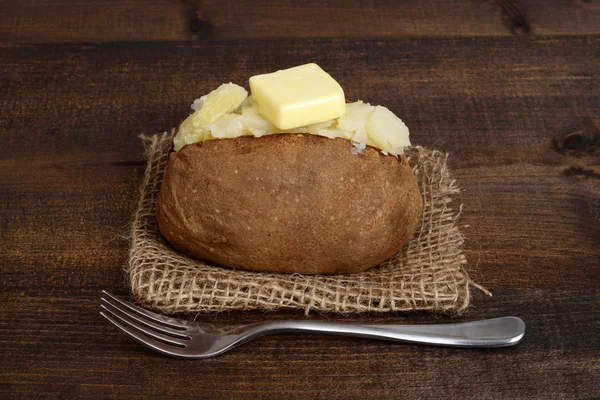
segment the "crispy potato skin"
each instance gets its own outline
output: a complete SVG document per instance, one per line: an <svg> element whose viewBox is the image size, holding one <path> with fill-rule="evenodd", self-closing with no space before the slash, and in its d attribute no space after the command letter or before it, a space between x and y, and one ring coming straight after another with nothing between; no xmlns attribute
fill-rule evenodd
<svg viewBox="0 0 600 400"><path fill-rule="evenodd" d="M321 274L356 273L377 265L394 255L414 234L422 212L422 199L416 180L406 159L383 155L378 149L368 147L359 155L351 153L351 142L344 139L333 139L307 134L279 134L270 136L215 140L188 145L179 151L170 154L157 203L157 218L160 231L173 247L189 255L221 265L247 270L282 273Z"/></svg>

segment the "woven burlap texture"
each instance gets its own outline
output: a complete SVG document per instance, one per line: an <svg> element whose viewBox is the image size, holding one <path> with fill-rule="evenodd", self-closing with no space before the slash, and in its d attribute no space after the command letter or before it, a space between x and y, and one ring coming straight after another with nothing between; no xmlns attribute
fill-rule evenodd
<svg viewBox="0 0 600 400"><path fill-rule="evenodd" d="M159 232L155 215L155 204L172 141L172 132L142 138L146 145L147 166L141 187L140 198L132 229L132 239L127 268L130 286L135 301L146 307L166 313L211 313L236 310L254 310L301 309L306 311L346 313L424 310L435 312L460 313L469 305L471 282L464 270L465 258L462 251L464 239L456 223L458 214L450 206L451 196L459 191L446 166L447 154L417 146L406 151L423 196L423 216L416 234L398 254L380 266L358 274L338 275L293 275L250 272L219 267L186 256L171 248Z"/></svg>

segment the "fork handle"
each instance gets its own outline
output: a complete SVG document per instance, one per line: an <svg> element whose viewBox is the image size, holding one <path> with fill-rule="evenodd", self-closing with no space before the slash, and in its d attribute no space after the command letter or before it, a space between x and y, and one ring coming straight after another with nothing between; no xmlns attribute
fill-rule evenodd
<svg viewBox="0 0 600 400"><path fill-rule="evenodd" d="M329 334L414 343L454 347L492 348L512 346L517 344L524 338L526 325L519 317L510 316L464 323L441 324L405 325L351 324L312 321L270 321L254 325L244 332L242 343L260 336L278 333L291 332L299 332Z"/></svg>

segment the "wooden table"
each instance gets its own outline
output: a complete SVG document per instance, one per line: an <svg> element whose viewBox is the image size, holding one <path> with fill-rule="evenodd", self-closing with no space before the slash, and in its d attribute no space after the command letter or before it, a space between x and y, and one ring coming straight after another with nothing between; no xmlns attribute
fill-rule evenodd
<svg viewBox="0 0 600 400"><path fill-rule="evenodd" d="M600 397L600 133L600 4L595 0L477 1L473 0L389 1L230 1L106 0L37 2L0 0L0 244L2 287L0 295L0 398L324 398L555 399ZM465 206L461 217L471 277L494 293L493 298L475 292L472 307L458 321L517 314L528 323L528 333L521 346L497 350L465 350L392 344L368 340L312 336L277 336L256 341L215 359L187 362L158 356L121 334L98 315L100 289L127 295L123 270L128 248L127 238L144 164L139 134L166 131L188 114L191 101L225 81L245 84L249 76L312 61L318 63L341 83L348 97L388 106L408 123L414 143L450 152L450 165L463 193L456 200ZM314 315L310 318L387 323L450 321L449 317L415 314L342 317ZM205 318L221 323L278 318L305 318L301 313L234 313Z"/></svg>

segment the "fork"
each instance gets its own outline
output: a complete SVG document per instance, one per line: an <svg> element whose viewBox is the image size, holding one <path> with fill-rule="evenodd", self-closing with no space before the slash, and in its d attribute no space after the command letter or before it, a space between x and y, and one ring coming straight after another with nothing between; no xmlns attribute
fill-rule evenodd
<svg viewBox="0 0 600 400"><path fill-rule="evenodd" d="M242 344L265 335L289 332L333 334L391 341L454 347L487 348L507 347L518 344L525 336L525 323L518 317L505 317L464 323L419 325L377 324L355 324L300 320L279 320L227 327L218 327L212 324L176 319L157 314L121 299L105 291L102 291L100 314L127 335L156 351L169 356L190 359L197 359L213 357L224 353Z"/></svg>

